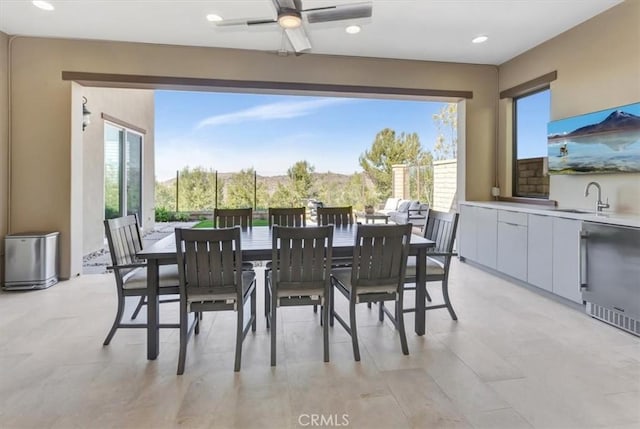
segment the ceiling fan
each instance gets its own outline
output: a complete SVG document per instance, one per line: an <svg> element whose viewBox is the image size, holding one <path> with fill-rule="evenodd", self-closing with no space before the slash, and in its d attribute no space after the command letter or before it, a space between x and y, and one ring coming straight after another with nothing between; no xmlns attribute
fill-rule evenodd
<svg viewBox="0 0 640 429"><path fill-rule="evenodd" d="M311 44L303 25L303 15L308 24L364 18L372 17L372 1L367 1L306 9L302 8L302 0L272 0L277 13L276 18L258 19L224 20L217 23L218 26L232 26L245 25L249 26L271 24L277 23L284 31L295 52L302 53L311 49Z"/></svg>

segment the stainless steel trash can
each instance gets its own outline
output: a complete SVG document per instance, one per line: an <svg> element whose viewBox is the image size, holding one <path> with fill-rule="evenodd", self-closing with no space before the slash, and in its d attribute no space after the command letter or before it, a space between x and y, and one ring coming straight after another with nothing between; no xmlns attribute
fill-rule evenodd
<svg viewBox="0 0 640 429"><path fill-rule="evenodd" d="M43 289L50 287L58 282L59 265L58 246L59 232L27 232L11 234L5 237L5 276L3 289L8 290Z"/></svg>

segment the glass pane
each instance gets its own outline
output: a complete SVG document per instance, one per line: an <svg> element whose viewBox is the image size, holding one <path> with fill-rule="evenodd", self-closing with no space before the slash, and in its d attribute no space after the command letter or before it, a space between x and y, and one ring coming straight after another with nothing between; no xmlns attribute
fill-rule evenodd
<svg viewBox="0 0 640 429"><path fill-rule="evenodd" d="M142 224L142 187L142 136L127 131L126 150L126 168L125 172L126 184L126 205L127 215L136 214L140 223Z"/></svg>
<svg viewBox="0 0 640 429"><path fill-rule="evenodd" d="M105 204L105 219L109 219L118 217L122 215L121 200L121 183L120 179L121 175L121 142L123 139L123 131L110 125L105 124L104 146L105 154L104 168Z"/></svg>
<svg viewBox="0 0 640 429"><path fill-rule="evenodd" d="M515 100L515 117L516 143L514 149L516 154L514 178L514 195L521 196L547 198L549 193L549 177L547 169L547 124L550 119L550 90L547 89Z"/></svg>

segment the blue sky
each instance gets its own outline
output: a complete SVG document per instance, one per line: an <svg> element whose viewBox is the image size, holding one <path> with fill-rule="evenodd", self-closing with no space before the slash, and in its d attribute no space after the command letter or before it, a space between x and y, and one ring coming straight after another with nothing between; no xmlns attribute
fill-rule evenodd
<svg viewBox="0 0 640 429"><path fill-rule="evenodd" d="M400 100L267 95L227 93L173 91L156 91L155 141L156 145L156 180L164 180L174 177L176 171L186 167L202 167L223 172L233 172L252 167L262 176L285 174L287 169L297 161L307 160L314 166L316 172L331 172L349 174L361 170L357 160L363 152L370 148L376 134L387 126L399 133L417 133L424 149L432 150L437 132L432 116L440 111L444 103ZM518 124L519 158L547 156L547 124L549 120L550 91L545 91L521 100L518 106L520 118L527 118Z"/></svg>
<svg viewBox="0 0 640 429"><path fill-rule="evenodd" d="M439 111L443 104L432 102L326 97L288 96L223 93L170 91L156 91L156 124L155 128L156 154L156 179L164 180L175 176L175 171L185 166L210 168L222 172L233 172L245 168L254 167L260 175L284 174L295 161L308 160L319 173L328 171L349 174L360 170L357 157L370 147L376 134L386 126L398 132L418 133L424 149L432 149L437 132L431 116Z"/></svg>
<svg viewBox="0 0 640 429"><path fill-rule="evenodd" d="M545 90L517 100L517 118L516 129L518 146L517 151L517 159L524 159L538 157L546 157L548 153L547 142L547 125L550 119L550 104L551 90Z"/></svg>

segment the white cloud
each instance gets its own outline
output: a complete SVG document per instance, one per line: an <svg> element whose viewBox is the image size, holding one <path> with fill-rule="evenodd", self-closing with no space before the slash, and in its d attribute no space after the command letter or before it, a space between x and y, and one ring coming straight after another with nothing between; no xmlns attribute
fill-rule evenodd
<svg viewBox="0 0 640 429"><path fill-rule="evenodd" d="M309 115L318 109L329 106L343 103L351 101L350 99L338 98L322 98L302 101L289 101L272 103L253 107L246 109L230 113L212 116L202 120L197 124L196 130L207 126L212 126L252 121L256 121L278 119L286 119Z"/></svg>

